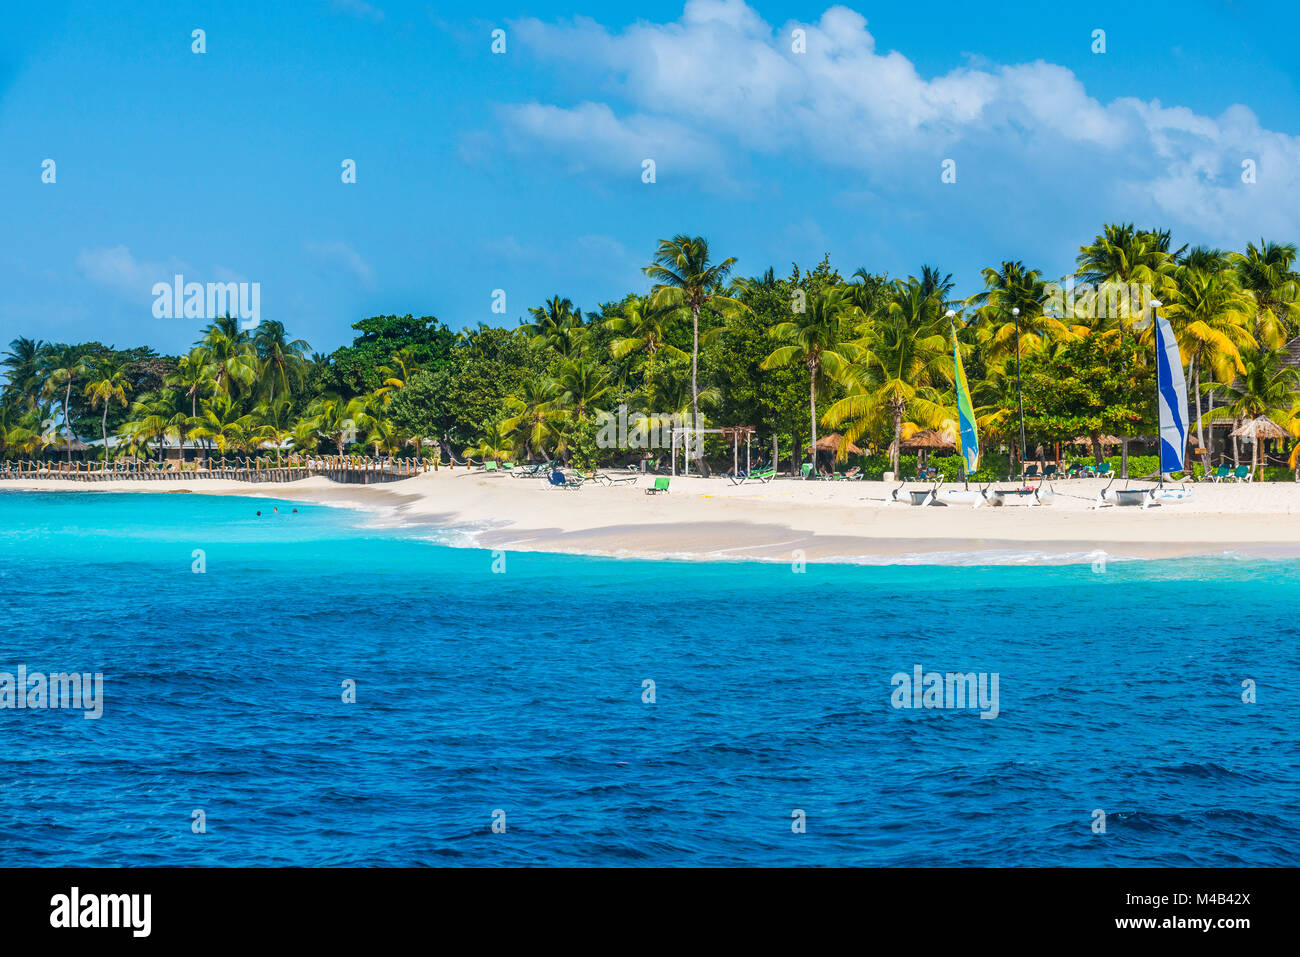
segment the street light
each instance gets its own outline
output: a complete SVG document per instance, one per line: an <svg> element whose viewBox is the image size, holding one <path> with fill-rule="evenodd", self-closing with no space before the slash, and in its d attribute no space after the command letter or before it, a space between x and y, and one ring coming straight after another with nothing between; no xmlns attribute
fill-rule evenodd
<svg viewBox="0 0 1300 957"><path fill-rule="evenodd" d="M1023 411L1023 398L1021 374L1020 341L1020 329L1018 319L1020 312L1019 307L1014 307L1011 311L1015 325L1016 335L1017 383L1020 432L1020 445L1022 472L1023 472L1026 455L1026 440Z"/></svg>

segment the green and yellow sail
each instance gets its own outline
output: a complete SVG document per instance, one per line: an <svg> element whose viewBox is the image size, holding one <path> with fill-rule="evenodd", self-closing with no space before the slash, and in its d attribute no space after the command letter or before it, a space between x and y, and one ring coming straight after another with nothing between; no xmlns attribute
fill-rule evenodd
<svg viewBox="0 0 1300 957"><path fill-rule="evenodd" d="M980 453L979 441L974 412L960 355L955 326L951 326L960 435L960 450L965 460L967 475L977 471Z"/></svg>

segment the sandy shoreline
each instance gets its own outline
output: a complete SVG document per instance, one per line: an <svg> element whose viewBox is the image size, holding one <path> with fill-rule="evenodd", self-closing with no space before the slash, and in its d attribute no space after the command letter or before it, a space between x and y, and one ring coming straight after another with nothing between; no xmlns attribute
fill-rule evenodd
<svg viewBox="0 0 1300 957"><path fill-rule="evenodd" d="M539 480L446 469L379 486L340 485L320 477L275 486L206 478L188 482L113 481L95 485L58 481L5 481L0 488L69 492L137 491L251 495L350 506L373 512L379 524L424 524L447 531L449 544L521 551L545 551L620 557L874 563L962 563L1091 562L1101 553L1113 559L1173 558L1231 553L1247 557L1300 557L1300 484L1199 484L1193 500L1154 508L1091 508L1103 480L1057 482L1051 506L917 508L886 501L893 486L875 482L807 482L788 480L734 487L727 479L673 478L669 494L646 495L651 478L609 486L589 484L578 490L550 489Z"/></svg>

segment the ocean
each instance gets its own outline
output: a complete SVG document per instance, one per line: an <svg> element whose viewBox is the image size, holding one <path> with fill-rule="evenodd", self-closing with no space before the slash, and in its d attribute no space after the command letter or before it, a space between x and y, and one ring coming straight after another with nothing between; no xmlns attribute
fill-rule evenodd
<svg viewBox="0 0 1300 957"><path fill-rule="evenodd" d="M88 721L76 708L0 707L0 865L913 866L1272 866L1300 864L1297 562L1225 558L1052 566L884 566L620 560L449 547L439 529L380 522L364 511L269 499L191 494L25 493L0 491L1 674L102 673L101 716ZM946 674L976 676L997 705L948 696ZM929 703L909 686L918 669L944 682Z"/></svg>

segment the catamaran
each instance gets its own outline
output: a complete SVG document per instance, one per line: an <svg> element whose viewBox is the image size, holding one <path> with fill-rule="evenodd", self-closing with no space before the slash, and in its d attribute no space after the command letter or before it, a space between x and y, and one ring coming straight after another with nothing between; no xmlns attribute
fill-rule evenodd
<svg viewBox="0 0 1300 957"><path fill-rule="evenodd" d="M1108 505L1149 507L1186 501L1194 496L1194 490L1184 485L1165 487L1165 475L1186 470L1185 457L1189 426L1187 415L1186 383L1178 345L1168 320L1159 316L1158 309L1162 304L1154 299L1151 303L1154 319L1156 343L1156 385L1159 420L1159 484L1152 488L1112 489L1110 483L1099 494L1094 509Z"/></svg>

